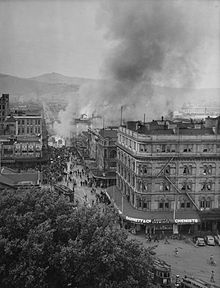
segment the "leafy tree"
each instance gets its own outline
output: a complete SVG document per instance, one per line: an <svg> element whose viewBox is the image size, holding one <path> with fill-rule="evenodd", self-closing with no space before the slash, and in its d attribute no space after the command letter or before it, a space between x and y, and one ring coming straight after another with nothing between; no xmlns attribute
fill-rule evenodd
<svg viewBox="0 0 220 288"><path fill-rule="evenodd" d="M135 241L128 240L126 231L118 228L115 212L110 208L105 209L105 213L97 206L90 208L84 207L76 209L68 199L46 190L32 190L28 191L6 192L1 195L0 206L0 287L4 288L25 287L38 288L91 287L98 287L109 288L152 287L148 277L148 270L151 260L148 252Z"/></svg>

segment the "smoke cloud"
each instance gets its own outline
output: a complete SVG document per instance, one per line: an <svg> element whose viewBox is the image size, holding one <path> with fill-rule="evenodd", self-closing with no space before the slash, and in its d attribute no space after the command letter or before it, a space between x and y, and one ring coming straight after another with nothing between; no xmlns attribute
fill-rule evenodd
<svg viewBox="0 0 220 288"><path fill-rule="evenodd" d="M108 80L86 85L80 89L77 101L69 103L67 111L90 114L100 114L106 119L106 123L120 120L120 109L123 105L123 117L127 119L142 119L145 113L147 120L160 117L188 99L180 95L181 89L169 90L168 86L185 89L193 88L200 76L201 59L205 57L204 49L212 36L213 19L207 18L207 9L214 10L216 1L176 1L172 0L122 1L103 1L97 17L97 23L100 28L105 30L105 35L111 46L103 64L103 76Z"/></svg>

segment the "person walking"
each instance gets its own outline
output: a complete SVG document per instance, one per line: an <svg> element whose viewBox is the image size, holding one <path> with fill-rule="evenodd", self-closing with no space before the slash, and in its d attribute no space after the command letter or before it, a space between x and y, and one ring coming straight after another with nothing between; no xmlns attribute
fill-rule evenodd
<svg viewBox="0 0 220 288"><path fill-rule="evenodd" d="M179 250L178 252L178 248L175 248L175 256L178 256Z"/></svg>
<svg viewBox="0 0 220 288"><path fill-rule="evenodd" d="M214 277L215 273L212 269L211 273L210 282L214 283L215 282Z"/></svg>

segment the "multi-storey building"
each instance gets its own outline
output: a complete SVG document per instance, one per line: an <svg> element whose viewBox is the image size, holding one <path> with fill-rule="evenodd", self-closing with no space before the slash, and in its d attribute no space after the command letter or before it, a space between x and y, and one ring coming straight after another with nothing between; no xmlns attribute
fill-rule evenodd
<svg viewBox="0 0 220 288"><path fill-rule="evenodd" d="M37 114L29 112L25 112L27 113L21 114L13 115L17 123L16 128L16 135L42 135L42 122L43 117L42 117L41 113L37 113Z"/></svg>
<svg viewBox="0 0 220 288"><path fill-rule="evenodd" d="M118 127L109 127L98 130L98 129L93 130L91 129L88 130L88 152L90 159L94 159L95 164L90 162L90 167L92 170L93 176L97 184L106 187L111 186L116 184L116 164L117 160L116 158L117 154L116 150L117 132Z"/></svg>
<svg viewBox="0 0 220 288"><path fill-rule="evenodd" d="M7 115L8 117L9 111L9 94L2 94L2 97L0 97L0 123L1 125L4 121L6 117Z"/></svg>
<svg viewBox="0 0 220 288"><path fill-rule="evenodd" d="M38 110L34 111L24 110L15 110L12 112L9 111L9 94L3 94L1 98L0 105L3 114L4 111L4 121L2 122L0 134L0 148L1 164L16 168L24 168L40 166L42 162L46 162L48 160L47 147L47 133L45 123L42 112Z"/></svg>
<svg viewBox="0 0 220 288"><path fill-rule="evenodd" d="M121 193L129 204L131 213L123 216L128 220L138 223L145 223L146 231L173 229L181 231L192 229L205 229L214 230L219 229L220 221L204 221L201 225L200 220L200 213L204 215L205 211L215 210L220 207L220 116L212 121L209 120L209 126L204 123L193 123L193 121L182 123L161 120L148 123L132 122L128 122L126 126L120 127L118 132L117 155L118 160L117 169L117 183L115 192ZM125 210L125 201L121 208ZM215 124L210 127L210 123ZM126 214L122 210L121 214ZM133 217L130 215L137 215Z"/></svg>
<svg viewBox="0 0 220 288"><path fill-rule="evenodd" d="M0 138L0 150L1 164L11 167L18 168L22 168L31 167L36 164L41 163L42 159L42 141L40 137L34 136L20 137L22 136L14 136L14 137L6 135L2 135Z"/></svg>

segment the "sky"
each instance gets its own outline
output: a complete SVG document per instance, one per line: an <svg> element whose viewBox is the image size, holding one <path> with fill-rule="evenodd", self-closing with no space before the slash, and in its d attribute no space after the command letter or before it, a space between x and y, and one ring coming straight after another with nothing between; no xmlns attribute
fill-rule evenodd
<svg viewBox="0 0 220 288"><path fill-rule="evenodd" d="M112 53L117 35L112 36L111 31L114 21L114 17L111 21L111 25L105 25L105 15L100 7L106 1L94 1L43 0L38 1L32 0L29 1L25 0L0 0L0 73L10 74L21 77L33 77L45 73L55 72L69 76L92 78L98 78L109 77L105 70L106 60ZM197 68L199 71L199 80L196 84L196 88L213 88L220 87L220 16L220 1L208 0L177 0L181 3L183 11L187 15L186 29L190 29L196 27L195 31L204 41L199 43L202 48L196 51L199 56L199 64ZM137 3L138 9L141 9L141 2L146 7L148 0L132 0ZM120 0L125 6L130 0ZM176 1L175 0L163 0L163 3L168 2ZM191 32L191 37L198 37ZM121 13L116 9L115 13ZM160 85L160 79L156 80Z"/></svg>
<svg viewBox="0 0 220 288"><path fill-rule="evenodd" d="M44 73L55 72L71 76L80 76L92 78L100 78L100 68L104 53L108 44L103 35L103 31L97 27L95 18L98 6L98 2L92 1L28 1L0 1L0 71L6 73L24 77L29 77L38 75Z"/></svg>

